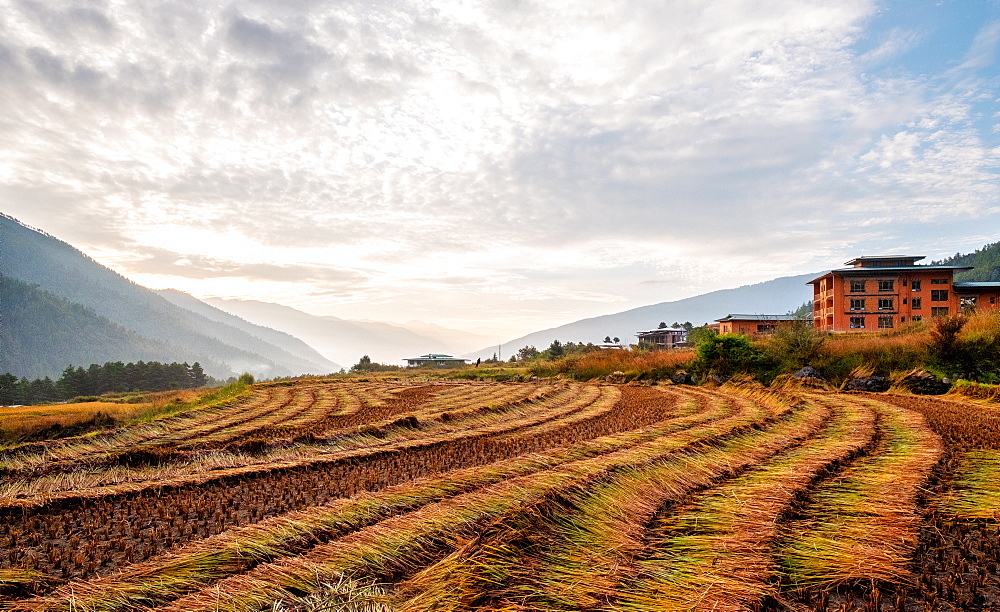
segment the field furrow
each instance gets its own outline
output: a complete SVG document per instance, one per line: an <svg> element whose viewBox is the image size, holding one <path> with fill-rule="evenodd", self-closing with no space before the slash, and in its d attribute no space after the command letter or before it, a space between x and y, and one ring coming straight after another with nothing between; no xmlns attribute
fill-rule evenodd
<svg viewBox="0 0 1000 612"><path fill-rule="evenodd" d="M530 454L512 459L448 473L442 477L418 480L371 493L364 493L313 509L289 514L188 545L159 560L133 566L106 578L74 583L59 590L61 594L23 605L32 609L64 609L71 595L77 601L97 605L102 609L116 609L130 601L168 597L234 572L244 571L261 561L296 552L302 548L378 521L394 514L468 491L573 461L604 455L687 430L698 424L732 416L730 405L720 402L711 404L686 396L675 415L652 426L592 440L565 448ZM690 443L691 433L683 436ZM714 435L717 429L705 430Z"/></svg>
<svg viewBox="0 0 1000 612"><path fill-rule="evenodd" d="M238 398L236 386L203 408L97 436L33 445L5 455L0 489L0 609L41 612L134 612L379 610L383 612L484 611L945 612L1000 609L1000 486L1000 409L968 401L900 395L832 393L783 384L780 391L743 380L718 387L539 380L518 383L430 380L296 380L260 384Z"/></svg>
<svg viewBox="0 0 1000 612"><path fill-rule="evenodd" d="M520 421L516 419L476 429L473 433L459 431L429 439L408 441L378 452L356 451L322 462L276 466L260 473L214 476L197 486L187 482L144 489L132 495L113 491L111 496L73 499L45 507L7 512L9 519L0 523L0 538L14 536L20 543L16 557L1 565L51 568L46 572L62 577L118 570L122 565L146 558L179 543L216 534L231 526L254 522L285 512L327 502L366 490L376 490L427 474L489 462L549 448L564 437L529 436L518 442L492 440L496 435L537 422L538 418L527 416ZM62 547L55 537L59 530L80 533L78 545L103 562L90 569L75 562L49 560L51 549ZM33 525L59 525L51 538ZM672 405L674 396L654 392L661 405Z"/></svg>
<svg viewBox="0 0 1000 612"><path fill-rule="evenodd" d="M691 429L600 457L583 460L554 469L508 480L480 491L460 495L381 522L314 549L293 559L261 566L246 574L226 579L205 590L178 600L168 610L253 610L262 608L291 591L307 592L319 588L322 583L342 575L364 582L371 579L387 579L415 572L422 566L435 562L460 546L463 540L475 537L490 523L531 509L569 491L592 485L619 470L665 460L675 467L675 488L679 494L705 486L720 477L756 460L753 449L768 449L771 440L788 440L803 428L813 428L817 419L822 420L821 410L810 406L784 420L764 427L759 421L749 423L763 428L740 431L735 424L720 438L718 428L705 427L702 433L713 432L709 437L698 437ZM713 439L724 445L739 446L739 453L705 444Z"/></svg>
<svg viewBox="0 0 1000 612"><path fill-rule="evenodd" d="M836 415L821 434L775 456L736 479L700 494L689 504L662 514L649 537L645 557L638 565L636 578L628 581L610 609L636 611L743 611L760 604L766 595L775 594L773 585L779 570L771 549L777 539L782 518L813 485L843 463L870 450L875 440L875 412L863 406L818 402L830 406ZM614 592L614 585L608 585L608 591Z"/></svg>
<svg viewBox="0 0 1000 612"><path fill-rule="evenodd" d="M942 456L943 448L940 438L929 429L920 415L880 401L844 398L844 402L870 407L879 415L883 437L876 452L856 462L835 479L822 483L812 495L810 502L803 510L805 518L790 523L777 549L786 583L791 590L823 590L839 584L865 583L912 584L910 567L921 521L917 500L921 487L929 477L931 468Z"/></svg>

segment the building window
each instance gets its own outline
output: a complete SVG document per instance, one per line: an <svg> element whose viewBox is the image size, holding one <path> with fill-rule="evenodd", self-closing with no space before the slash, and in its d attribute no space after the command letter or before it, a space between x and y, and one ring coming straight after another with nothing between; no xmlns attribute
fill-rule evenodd
<svg viewBox="0 0 1000 612"><path fill-rule="evenodd" d="M933 284L939 284L937 285L944 284L948 284L948 279L943 279L937 278L939 279L931 279L930 283Z"/></svg>
<svg viewBox="0 0 1000 612"><path fill-rule="evenodd" d="M883 329L888 329L893 328L893 316L878 316L878 328Z"/></svg>
<svg viewBox="0 0 1000 612"><path fill-rule="evenodd" d="M966 297L959 297L960 307L961 310L973 310L976 308L977 300L977 296L970 296Z"/></svg>
<svg viewBox="0 0 1000 612"><path fill-rule="evenodd" d="M916 297L915 296L912 300L911 305L911 309L916 310L918 310L922 308L922 298Z"/></svg>
<svg viewBox="0 0 1000 612"><path fill-rule="evenodd" d="M915 315L911 316L911 321L916 322L920 321L922 320L922 316L918 315Z"/></svg>
<svg viewBox="0 0 1000 612"><path fill-rule="evenodd" d="M850 318L849 324L851 329L865 329L865 317L861 316L855 316Z"/></svg>
<svg viewBox="0 0 1000 612"><path fill-rule="evenodd" d="M878 287L879 291L894 291L894 280L878 280Z"/></svg>
<svg viewBox="0 0 1000 612"><path fill-rule="evenodd" d="M996 302L996 298L995 296L991 296L990 299L990 304L995 304Z"/></svg>
<svg viewBox="0 0 1000 612"><path fill-rule="evenodd" d="M949 307L931 307L931 317L940 317L949 315Z"/></svg>
<svg viewBox="0 0 1000 612"><path fill-rule="evenodd" d="M757 324L757 333L762 334L770 333L774 332L776 328L776 324Z"/></svg>
<svg viewBox="0 0 1000 612"><path fill-rule="evenodd" d="M882 298L878 300L878 310L893 310L893 298Z"/></svg>
<svg viewBox="0 0 1000 612"><path fill-rule="evenodd" d="M916 291L921 291L921 281L919 280L913 280L911 283L911 291L917 292Z"/></svg>
<svg viewBox="0 0 1000 612"><path fill-rule="evenodd" d="M906 319L905 316L901 316L900 318L900 322L905 322Z"/></svg>
<svg viewBox="0 0 1000 612"><path fill-rule="evenodd" d="M851 280L850 283L850 292L855 293L864 293L866 289L866 281L861 281Z"/></svg>
<svg viewBox="0 0 1000 612"><path fill-rule="evenodd" d="M865 305L865 299L850 299L850 310L854 311L859 310L865 310L866 306Z"/></svg>
<svg viewBox="0 0 1000 612"><path fill-rule="evenodd" d="M948 298L949 290L931 290L931 301L935 301L939 302L944 301L948 301L949 297Z"/></svg>

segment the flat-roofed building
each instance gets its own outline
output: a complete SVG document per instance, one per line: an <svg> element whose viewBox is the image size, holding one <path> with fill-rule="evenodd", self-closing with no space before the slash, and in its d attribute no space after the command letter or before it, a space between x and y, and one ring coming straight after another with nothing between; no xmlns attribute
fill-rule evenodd
<svg viewBox="0 0 1000 612"><path fill-rule="evenodd" d="M953 287L958 298L960 307L964 310L991 310L1000 307L1000 282L954 282Z"/></svg>
<svg viewBox="0 0 1000 612"><path fill-rule="evenodd" d="M716 320L719 326L717 331L720 335L730 333L751 336L761 336L773 334L781 325L789 325L797 321L804 321L801 318L791 315L746 314L728 314L727 316Z"/></svg>
<svg viewBox="0 0 1000 612"><path fill-rule="evenodd" d="M635 332L639 342L646 342L660 349L673 349L678 348L686 342L687 336L687 331L682 328L662 328L654 330Z"/></svg>
<svg viewBox="0 0 1000 612"><path fill-rule="evenodd" d="M445 354L429 354L414 358L405 358L408 367L458 367L467 363L467 359L458 358Z"/></svg>
<svg viewBox="0 0 1000 612"><path fill-rule="evenodd" d="M917 265L924 256L894 255L859 257L844 263L848 267L829 271L809 282L813 287L813 325L818 331L837 332L887 331L907 322L955 314L974 305L979 311L1000 307L1000 283L954 283L954 274L972 268L960 266Z"/></svg>

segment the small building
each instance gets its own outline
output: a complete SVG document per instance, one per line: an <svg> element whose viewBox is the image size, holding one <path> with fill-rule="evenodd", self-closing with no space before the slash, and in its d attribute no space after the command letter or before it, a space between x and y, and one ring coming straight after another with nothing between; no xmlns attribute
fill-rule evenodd
<svg viewBox="0 0 1000 612"><path fill-rule="evenodd" d="M740 314L730 314L725 317L716 320L719 326L718 334L727 334L731 333L752 336L761 336L773 334L781 325L789 325L798 321L808 322L793 315Z"/></svg>
<svg viewBox="0 0 1000 612"><path fill-rule="evenodd" d="M982 311L1000 308L1000 282L954 282L954 275L972 268L961 266L917 265L923 256L887 255L858 257L845 263L846 268L832 270L806 283L813 285L814 297L813 322L817 330L829 332L855 332L891 330L898 325L931 317L948 316L972 308Z"/></svg>
<svg viewBox="0 0 1000 612"><path fill-rule="evenodd" d="M445 354L428 354L413 358L405 358L408 367L433 367L437 368L458 367L466 364L469 360L455 357Z"/></svg>
<svg viewBox="0 0 1000 612"><path fill-rule="evenodd" d="M639 342L646 342L660 349L673 349L678 348L686 342L687 338L687 331L682 328L678 329L672 328L662 328L653 330L636 332Z"/></svg>
<svg viewBox="0 0 1000 612"><path fill-rule="evenodd" d="M952 286L959 301L959 305L962 310L991 310L1000 307L1000 282L954 282Z"/></svg>

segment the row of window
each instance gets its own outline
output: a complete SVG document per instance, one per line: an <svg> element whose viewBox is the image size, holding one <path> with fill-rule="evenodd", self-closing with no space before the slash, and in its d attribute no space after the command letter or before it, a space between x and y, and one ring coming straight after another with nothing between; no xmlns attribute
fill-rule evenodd
<svg viewBox="0 0 1000 612"><path fill-rule="evenodd" d="M849 306L851 311L867 310L867 300L864 298L852 298L849 302ZM947 302L949 298L949 294L948 290L931 290L931 301L936 302ZM877 298L877 310L894 310L895 306L893 298ZM922 298L915 297L910 300L910 307L914 310L918 310L922 308ZM907 304L907 298L903 298L903 305Z"/></svg>
<svg viewBox="0 0 1000 612"><path fill-rule="evenodd" d="M879 315L877 318L877 327L880 329L890 329L894 327L895 317L892 315ZM851 329L865 329L867 317L863 316L851 316L849 320L849 325ZM947 307L931 307L931 313L932 317L948 316L949 312ZM923 316L915 315L910 317L910 321L921 321ZM906 321L906 316L900 316L899 320L901 323Z"/></svg>
<svg viewBox="0 0 1000 612"><path fill-rule="evenodd" d="M867 281L863 280L850 280L850 293L865 293L867 289ZM894 291L895 285L895 280L877 280L878 291L883 292ZM922 287L921 280L912 280L909 284L912 292L920 291ZM947 285L949 281L944 277L939 279L931 279L930 283L936 285L943 284ZM907 281L902 281L903 286L907 286Z"/></svg>

